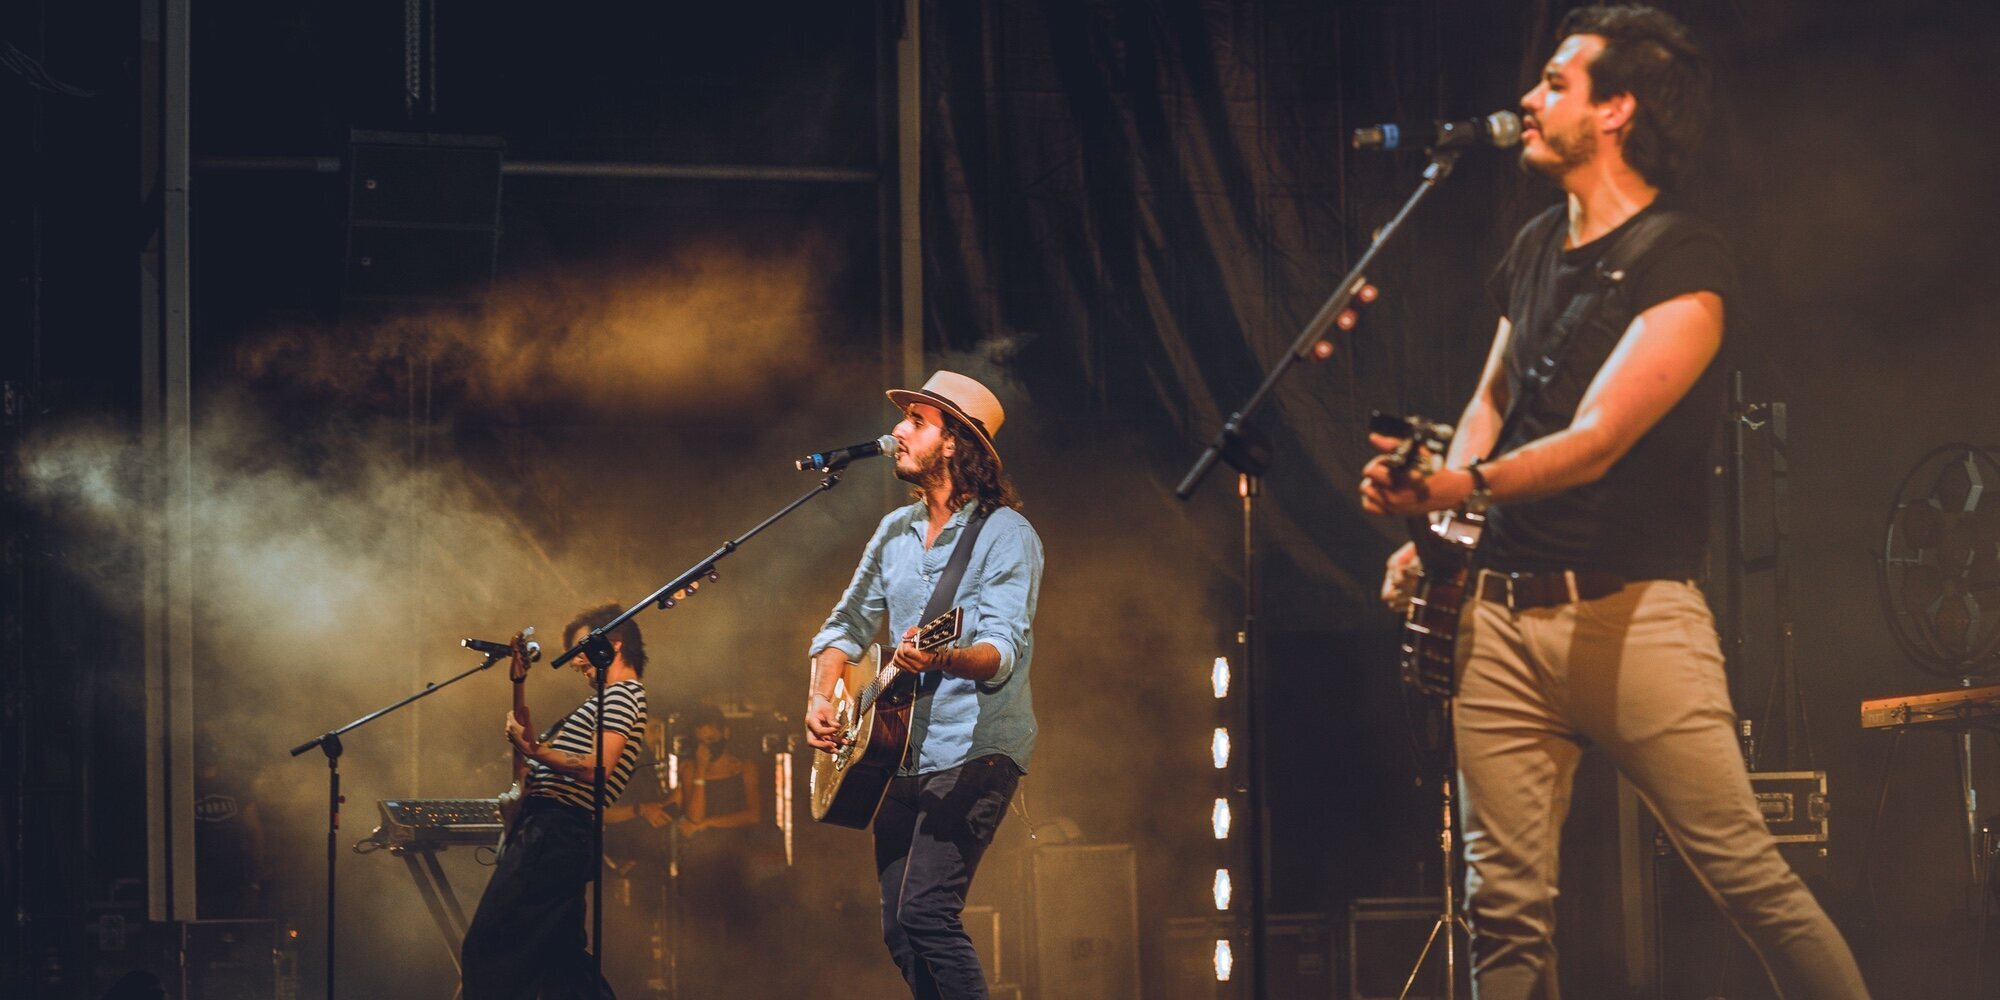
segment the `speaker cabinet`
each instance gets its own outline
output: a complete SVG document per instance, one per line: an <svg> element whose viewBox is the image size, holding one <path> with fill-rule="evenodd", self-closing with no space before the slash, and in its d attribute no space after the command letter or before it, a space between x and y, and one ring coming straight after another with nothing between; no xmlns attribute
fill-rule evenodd
<svg viewBox="0 0 2000 1000"><path fill-rule="evenodd" d="M1234 920L1204 916L1167 919L1163 936L1165 1000L1220 1000L1248 995L1251 953ZM1267 992L1269 1000L1329 1000L1342 995L1338 988L1335 936L1328 917L1321 913L1269 914L1266 921ZM1215 941L1230 939L1235 959L1232 983L1217 982L1214 972Z"/></svg>
<svg viewBox="0 0 2000 1000"><path fill-rule="evenodd" d="M1401 996L1406 982L1411 984L1410 998L1428 1000L1446 995L1442 975L1445 967L1442 932L1425 955L1425 946L1438 919L1442 901L1437 897L1374 897L1353 899L1349 908L1347 927L1347 995L1355 1000L1385 1000ZM1470 996L1469 957L1462 933L1455 939L1457 995ZM1421 954L1425 957L1414 983L1409 979Z"/></svg>
<svg viewBox="0 0 2000 1000"><path fill-rule="evenodd" d="M354 303L431 304L476 302L484 297L494 274L500 228L501 171L505 144L496 137L355 131L351 133L348 154L348 207L342 300Z"/></svg>
<svg viewBox="0 0 2000 1000"><path fill-rule="evenodd" d="M1033 887L1036 996L1045 997L1090 997L1094 1000L1137 1000L1141 986L1136 888L1136 854L1130 845L1055 845L1035 850L1030 861Z"/></svg>
<svg viewBox="0 0 2000 1000"><path fill-rule="evenodd" d="M271 1000L277 996L279 980L275 925L269 920L213 920L182 923L183 1000Z"/></svg>

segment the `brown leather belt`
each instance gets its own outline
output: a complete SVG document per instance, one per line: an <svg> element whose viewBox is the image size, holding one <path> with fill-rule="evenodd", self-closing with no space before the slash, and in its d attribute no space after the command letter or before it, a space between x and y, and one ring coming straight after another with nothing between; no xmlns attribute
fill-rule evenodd
<svg viewBox="0 0 2000 1000"><path fill-rule="evenodd" d="M1606 571L1586 570L1505 573L1492 570L1480 570L1477 592L1480 598L1518 611L1598 599L1619 592L1627 583L1624 577Z"/></svg>

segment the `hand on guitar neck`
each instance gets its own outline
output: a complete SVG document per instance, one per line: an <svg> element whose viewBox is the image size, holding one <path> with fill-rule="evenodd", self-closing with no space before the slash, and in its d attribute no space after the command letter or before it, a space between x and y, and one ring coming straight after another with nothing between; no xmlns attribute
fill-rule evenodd
<svg viewBox="0 0 2000 1000"><path fill-rule="evenodd" d="M1365 466L1359 492L1363 508L1371 513L1406 517L1460 507L1471 495L1476 485L1470 473L1462 469L1441 468L1439 457L1415 438L1397 438L1378 433L1370 433L1369 443L1381 452Z"/></svg>

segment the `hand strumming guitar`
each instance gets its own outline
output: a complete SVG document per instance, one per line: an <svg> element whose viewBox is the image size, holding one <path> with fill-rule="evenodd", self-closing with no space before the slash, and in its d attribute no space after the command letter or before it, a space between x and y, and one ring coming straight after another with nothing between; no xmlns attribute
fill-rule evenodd
<svg viewBox="0 0 2000 1000"><path fill-rule="evenodd" d="M1417 555L1414 542L1406 542L1388 557L1385 566L1385 574L1379 598L1392 610L1400 614L1408 611L1409 603L1422 572L1422 565Z"/></svg>

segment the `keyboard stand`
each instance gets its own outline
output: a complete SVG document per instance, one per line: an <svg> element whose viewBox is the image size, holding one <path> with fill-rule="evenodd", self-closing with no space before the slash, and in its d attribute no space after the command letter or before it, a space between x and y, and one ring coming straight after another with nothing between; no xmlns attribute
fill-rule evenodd
<svg viewBox="0 0 2000 1000"><path fill-rule="evenodd" d="M444 938L455 970L462 976L460 948L469 923L443 869L436 858L437 847L410 845L391 849L406 863L425 905Z"/></svg>

